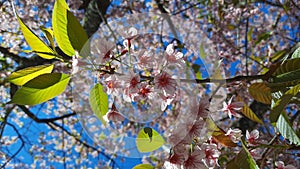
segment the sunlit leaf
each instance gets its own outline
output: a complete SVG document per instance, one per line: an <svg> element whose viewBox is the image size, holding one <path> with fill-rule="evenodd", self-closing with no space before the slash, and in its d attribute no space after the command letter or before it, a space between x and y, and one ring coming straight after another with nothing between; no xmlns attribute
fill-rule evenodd
<svg viewBox="0 0 300 169"><path fill-rule="evenodd" d="M66 74L56 73L46 73L48 74L43 74L29 81L20 88L15 94L12 99L12 102L21 105L34 105L42 103L51 99L62 93L65 89L70 79L70 76Z"/></svg>
<svg viewBox="0 0 300 169"><path fill-rule="evenodd" d="M293 53L291 58L300 58L300 47L298 47ZM299 43L298 42L298 44L299 44Z"/></svg>
<svg viewBox="0 0 300 169"><path fill-rule="evenodd" d="M32 51L36 52L39 56L45 59L51 59L55 58L55 52L45 43L26 25L24 23L19 16L15 13L16 15L21 28L21 29L26 41L30 47L31 47ZM44 53L39 53L42 52Z"/></svg>
<svg viewBox="0 0 300 169"><path fill-rule="evenodd" d="M52 18L52 22L54 34L55 37L58 45L63 52L68 55L71 56L75 54L75 50L80 51L85 43L87 42L88 38L86 33L75 16L71 13L67 4L64 0L57 0L54 5L53 13Z"/></svg>
<svg viewBox="0 0 300 169"><path fill-rule="evenodd" d="M298 145L300 145L300 140L299 138L291 126L291 125L288 121L287 117L286 116L283 111L283 113L281 113L276 124L276 126L281 134L281 135L287 139L292 143Z"/></svg>
<svg viewBox="0 0 300 169"><path fill-rule="evenodd" d="M22 86L23 85L27 82L36 77L42 74L49 73L51 73L53 69L54 65L39 65L41 66L30 67L14 72L7 78L8 81L15 84L16 85Z"/></svg>
<svg viewBox="0 0 300 169"><path fill-rule="evenodd" d="M293 97L299 92L300 88L300 84L297 85L291 88L286 92L285 93L279 100L277 100L273 107L272 107L270 115L270 119L271 123L272 123L276 122L279 116L282 112L287 104L289 103L292 98Z"/></svg>
<svg viewBox="0 0 300 169"><path fill-rule="evenodd" d="M89 97L89 103L91 107L91 108L94 113L104 125L107 122L103 119L103 115L104 117L108 111L108 95L103 91L103 87L101 84L97 84L91 89Z"/></svg>
<svg viewBox="0 0 300 169"><path fill-rule="evenodd" d="M214 140L223 145L223 146L230 147L236 147L237 145L236 143L232 142L232 141L229 136L225 136L226 132L216 125L212 119L208 119L206 120L209 133L208 134L212 136Z"/></svg>
<svg viewBox="0 0 300 169"><path fill-rule="evenodd" d="M162 136L155 130L149 127L146 127L139 131L138 135L136 139L136 144L139 152L145 153L150 152L151 152L160 148L165 142Z"/></svg>
<svg viewBox="0 0 300 169"><path fill-rule="evenodd" d="M256 114L252 111L248 105L244 103L244 105L242 109L239 111L243 112L241 113L251 120L261 124L263 124L262 120L258 118ZM242 98L238 96L238 101L243 102Z"/></svg>
<svg viewBox="0 0 300 169"><path fill-rule="evenodd" d="M152 165L148 164L140 164L135 166L131 169L154 169L154 167Z"/></svg>
<svg viewBox="0 0 300 169"><path fill-rule="evenodd" d="M263 103L267 104L271 104L271 92L270 88L264 83L263 82L259 83L255 83L251 84L251 85L248 89L249 93L255 100L260 102Z"/></svg>
<svg viewBox="0 0 300 169"><path fill-rule="evenodd" d="M42 25L40 28L43 32L47 38L47 39L51 46L54 51L55 49L54 38L54 34L52 29L43 27Z"/></svg>

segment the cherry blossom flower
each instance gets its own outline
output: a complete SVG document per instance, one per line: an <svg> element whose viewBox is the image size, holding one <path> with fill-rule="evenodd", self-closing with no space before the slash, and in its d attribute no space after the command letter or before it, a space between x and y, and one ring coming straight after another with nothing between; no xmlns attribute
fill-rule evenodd
<svg viewBox="0 0 300 169"><path fill-rule="evenodd" d="M206 154L205 154L198 148L196 148L184 163L184 168L187 169L193 169L200 168L198 169L204 168L205 168L205 167L202 160L205 158Z"/></svg>
<svg viewBox="0 0 300 169"><path fill-rule="evenodd" d="M140 77L139 75L134 73L135 72L130 71L128 75L121 78L124 79L125 87L128 87L130 93L137 93L139 91L138 86L138 85L140 82Z"/></svg>
<svg viewBox="0 0 300 169"><path fill-rule="evenodd" d="M152 99L153 97L153 92L151 86L144 82L139 85L139 89L137 90L139 90L137 94L134 98L135 101L142 100L144 100L148 98Z"/></svg>
<svg viewBox="0 0 300 169"><path fill-rule="evenodd" d="M205 143L201 145L201 149L203 152L204 155L205 153L205 159L204 157L203 161L206 166L206 167L210 168L214 168L217 164L218 158L220 154L219 150L217 149L217 145L215 144L209 144Z"/></svg>
<svg viewBox="0 0 300 169"><path fill-rule="evenodd" d="M152 57L150 56L153 55L152 52L150 52L146 50L142 50L136 55L138 55L138 59L137 66L138 69L143 70L146 68L146 69L149 68L153 68L154 64L153 66L154 61Z"/></svg>
<svg viewBox="0 0 300 169"><path fill-rule="evenodd" d="M124 116L119 113L113 103L111 111L109 111L106 115L107 120L110 121L114 122L123 121L125 119Z"/></svg>
<svg viewBox="0 0 300 169"><path fill-rule="evenodd" d="M243 102L233 102L232 104L232 100L233 98L232 96L228 102L228 104L225 102L223 102L223 109L222 107L221 111L225 111L223 112L228 113L229 118L232 118L232 116L239 117L241 117L241 115L235 111L238 111L242 109L244 104Z"/></svg>
<svg viewBox="0 0 300 169"><path fill-rule="evenodd" d="M160 74L154 77L154 83L155 89L163 90L165 94L169 94L173 96L175 92L176 88L176 82L173 78L172 80L171 74L170 76L169 74L165 72L161 72Z"/></svg>
<svg viewBox="0 0 300 169"><path fill-rule="evenodd" d="M178 164L174 164L168 161L165 161L163 167L165 169L181 169L181 165Z"/></svg>
<svg viewBox="0 0 300 169"><path fill-rule="evenodd" d="M296 167L292 165L287 165L285 166L284 162L280 161L276 161L275 164L275 165L277 168L278 169L296 169Z"/></svg>
<svg viewBox="0 0 300 169"><path fill-rule="evenodd" d="M104 40L105 39L100 39L99 41L95 41L98 43L93 44L92 48L93 46L95 49L91 51L95 51L96 53L94 54L99 56L101 60L99 60L103 63L104 63L110 60L113 56L112 49L113 51L114 45L112 42Z"/></svg>
<svg viewBox="0 0 300 169"><path fill-rule="evenodd" d="M120 87L121 89L121 85L120 81L118 81L116 76L115 75L111 75L107 77L104 81L105 85L105 88L104 89L107 94L111 94L117 96L119 92Z"/></svg>
<svg viewBox="0 0 300 169"><path fill-rule="evenodd" d="M169 44L166 49L166 61L167 63L164 63L164 65L168 63L171 64L174 64L180 67L183 67L185 65L185 61L181 58L183 58L183 53L179 52L177 52L174 50L174 46L173 44Z"/></svg>
<svg viewBox="0 0 300 169"><path fill-rule="evenodd" d="M249 143L253 145L256 145L257 144L257 140L259 137L259 131L255 129L256 130L254 130L249 133L248 129L247 131L246 129L246 137Z"/></svg>
<svg viewBox="0 0 300 169"><path fill-rule="evenodd" d="M241 140L242 132L240 129L233 129L233 130L230 128L225 135L230 137L231 140L235 143L237 143Z"/></svg>

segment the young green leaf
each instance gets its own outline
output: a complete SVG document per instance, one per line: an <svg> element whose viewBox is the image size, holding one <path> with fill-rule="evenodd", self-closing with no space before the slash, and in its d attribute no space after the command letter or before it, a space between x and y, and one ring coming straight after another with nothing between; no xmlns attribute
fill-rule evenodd
<svg viewBox="0 0 300 169"><path fill-rule="evenodd" d="M300 47L298 47L293 53L291 58L293 59L294 58L300 58ZM298 44L299 44L299 43L298 42Z"/></svg>
<svg viewBox="0 0 300 169"><path fill-rule="evenodd" d="M41 65L39 66L29 67L12 73L6 80L10 82L15 84L16 85L22 86L23 85L32 79L33 79L38 76L42 74L51 73L53 69L54 65Z"/></svg>
<svg viewBox="0 0 300 169"><path fill-rule="evenodd" d="M251 84L251 85L248 89L249 93L255 100L260 102L263 103L267 104L271 104L271 91L269 87L264 83L263 82L261 83L255 83Z"/></svg>
<svg viewBox="0 0 300 169"><path fill-rule="evenodd" d="M153 129L149 127L145 127L139 132L137 137L136 140L136 144L139 151L144 153L151 152L160 148L165 142L163 138L158 132Z"/></svg>
<svg viewBox="0 0 300 169"><path fill-rule="evenodd" d="M75 16L71 13L67 4L64 0L57 0L54 5L53 13L52 18L52 22L54 34L55 37L58 45L63 52L68 55L71 56L75 54L75 50L80 51L85 43L87 42L88 38L86 33Z"/></svg>
<svg viewBox="0 0 300 169"><path fill-rule="evenodd" d="M103 115L104 117L108 111L108 95L103 91L103 87L101 84L97 84L91 89L89 97L89 103L91 107L91 108L94 113L104 125L107 122L103 119Z"/></svg>
<svg viewBox="0 0 300 169"><path fill-rule="evenodd" d="M51 46L54 51L55 51L54 36L53 30L49 28L46 28L42 26L39 28L42 30Z"/></svg>
<svg viewBox="0 0 300 169"><path fill-rule="evenodd" d="M287 139L292 143L296 144L296 145L300 146L300 140L299 138L291 126L291 124L289 123L287 118L285 114L282 114L285 112L281 113L276 124L276 126L281 134L281 135Z"/></svg>
<svg viewBox="0 0 300 169"><path fill-rule="evenodd" d="M299 92L300 88L300 84L297 85L291 88L286 92L285 93L279 100L277 100L273 107L272 107L270 115L270 119L271 123L275 123L287 104L289 103L292 98L293 97Z"/></svg>
<svg viewBox="0 0 300 169"><path fill-rule="evenodd" d="M31 47L32 51L36 52L39 56L45 59L51 59L55 58L55 52L36 35L28 26L24 24L24 23L19 16L15 13L16 16L20 25L21 29L26 41L30 47Z"/></svg>
<svg viewBox="0 0 300 169"><path fill-rule="evenodd" d="M148 164L140 164L135 166L131 169L154 169L154 167L152 165Z"/></svg>
<svg viewBox="0 0 300 169"><path fill-rule="evenodd" d="M70 79L70 76L66 74L56 73L46 73L48 74L43 74L29 81L18 90L15 94L12 99L12 102L21 105L34 105L42 103L51 99L62 93L65 89Z"/></svg>

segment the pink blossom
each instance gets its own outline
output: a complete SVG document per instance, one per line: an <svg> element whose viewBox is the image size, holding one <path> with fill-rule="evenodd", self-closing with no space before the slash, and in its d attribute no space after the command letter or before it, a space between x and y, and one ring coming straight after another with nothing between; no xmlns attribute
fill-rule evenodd
<svg viewBox="0 0 300 169"><path fill-rule="evenodd" d="M218 149L217 150L217 145L215 144L209 144L205 143L201 145L201 149L205 155L205 158L203 160L204 164L209 168L214 168L215 165L217 165L217 163L220 153Z"/></svg>
<svg viewBox="0 0 300 169"><path fill-rule="evenodd" d="M138 59L137 68L141 70L145 69L146 68L153 68L153 62L154 62L152 57L150 56L153 55L151 52L144 50L143 50L139 52L138 55Z"/></svg>
<svg viewBox="0 0 300 169"><path fill-rule="evenodd" d="M230 137L231 140L235 143L237 143L241 140L242 132L240 129L233 129L233 130L230 128L225 135Z"/></svg>
<svg viewBox="0 0 300 169"><path fill-rule="evenodd" d="M107 94L118 95L119 91L117 91L121 88L121 84L117 79L115 75L110 75L112 76L108 76L105 80L104 83L106 84L105 87L105 92L107 92Z"/></svg>
<svg viewBox="0 0 300 169"><path fill-rule="evenodd" d="M179 52L177 52L174 50L174 46L173 44L169 44L166 49L166 59L167 63L174 64L178 65L179 67L183 67L185 63L183 59L182 60L183 56L183 53Z"/></svg>
<svg viewBox="0 0 300 169"><path fill-rule="evenodd" d="M226 113L228 113L228 115L231 119L233 117L231 116L240 117L241 117L241 115L235 111L238 111L242 109L244 104L243 102L235 102L231 103L233 98L234 97L231 97L228 103L228 104L225 102L223 102L223 108L220 110L223 111Z"/></svg>
<svg viewBox="0 0 300 169"><path fill-rule="evenodd" d="M114 103L111 110L111 111L108 112L106 116L107 116L108 121L114 121L112 122L122 121L124 120L124 116L123 116L119 113L114 105Z"/></svg>
<svg viewBox="0 0 300 169"><path fill-rule="evenodd" d="M159 75L155 76L154 80L154 84L156 89L162 90L167 94L174 95L174 93L176 89L176 81L173 79L172 78L169 74L165 72L161 72Z"/></svg>
<svg viewBox="0 0 300 169"><path fill-rule="evenodd" d="M205 156L205 155L200 149L196 148L184 163L184 168L187 169L206 168L205 167L202 161Z"/></svg>
<svg viewBox="0 0 300 169"><path fill-rule="evenodd" d="M248 129L247 131L246 129L246 137L249 143L254 145L257 144L257 140L259 137L259 131L255 129L256 130L254 130L249 133Z"/></svg>
<svg viewBox="0 0 300 169"><path fill-rule="evenodd" d="M144 82L140 84L139 87L137 94L134 98L135 101L142 100L149 98L153 98L153 92L151 86Z"/></svg>
<svg viewBox="0 0 300 169"><path fill-rule="evenodd" d="M296 167L292 165L287 165L285 166L284 162L280 161L276 161L275 164L275 165L277 168L278 169L296 169Z"/></svg>
<svg viewBox="0 0 300 169"><path fill-rule="evenodd" d="M140 77L139 75L134 73L135 72L130 71L129 74L123 77L125 83L125 87L128 87L130 93L137 93L139 91L138 86L138 85L140 82Z"/></svg>

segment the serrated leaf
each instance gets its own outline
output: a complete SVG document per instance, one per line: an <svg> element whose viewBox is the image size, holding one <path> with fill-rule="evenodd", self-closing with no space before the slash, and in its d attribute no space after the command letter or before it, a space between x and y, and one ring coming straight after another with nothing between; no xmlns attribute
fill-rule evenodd
<svg viewBox="0 0 300 169"><path fill-rule="evenodd" d="M45 59L51 59L55 58L56 53L34 33L28 26L24 24L24 23L18 15L19 14L15 13L16 16L20 25L21 29L26 41L30 47L31 47L32 51L36 52L39 56ZM39 53L42 52L44 53Z"/></svg>
<svg viewBox="0 0 300 169"><path fill-rule="evenodd" d="M146 127L139 131L139 132L136 139L136 143L138 151L144 153L151 152L156 150L163 146L163 145L165 142L163 138L157 131L152 128L148 127Z"/></svg>
<svg viewBox="0 0 300 169"><path fill-rule="evenodd" d="M75 54L75 50L80 51L85 43L87 42L88 38L86 33L75 16L71 13L67 4L64 0L57 0L54 5L53 13L52 18L52 22L54 34L55 37L58 45L62 51L66 54L70 56L72 56Z"/></svg>
<svg viewBox="0 0 300 169"><path fill-rule="evenodd" d="M135 166L131 169L154 169L154 167L152 165L148 164L140 164Z"/></svg>
<svg viewBox="0 0 300 169"><path fill-rule="evenodd" d="M271 92L270 88L265 84L267 83L262 82L260 83L255 83L251 84L249 88L248 89L249 93L255 100L260 102L263 103L267 104L271 104Z"/></svg>
<svg viewBox="0 0 300 169"><path fill-rule="evenodd" d="M297 85L291 88L286 92L285 93L279 100L277 100L273 107L272 107L270 115L270 119L271 123L277 122L277 120L280 115L284 109L287 104L289 103L292 98L293 97L299 92L300 88L300 84Z"/></svg>
<svg viewBox="0 0 300 169"><path fill-rule="evenodd" d="M293 59L296 58L300 58L300 47L298 47L293 53L291 58Z"/></svg>
<svg viewBox="0 0 300 169"><path fill-rule="evenodd" d="M41 65L39 66L29 67L12 73L6 80L10 82L15 84L16 85L21 86L25 84L27 82L42 74L49 73L51 73L53 69L54 65Z"/></svg>
<svg viewBox="0 0 300 169"><path fill-rule="evenodd" d="M42 103L51 99L62 93L65 89L70 79L70 76L66 74L56 73L46 73L48 74L43 74L29 81L18 90L15 94L12 99L12 102L21 105L34 105Z"/></svg>
<svg viewBox="0 0 300 169"><path fill-rule="evenodd" d="M300 144L300 140L299 138L291 126L291 124L289 123L287 118L285 114L281 113L276 124L276 126L283 137L289 140L290 142L299 146Z"/></svg>
<svg viewBox="0 0 300 169"><path fill-rule="evenodd" d="M91 108L94 113L104 125L107 122L103 119L103 115L104 117L108 111L108 95L103 91L103 87L101 84L97 84L91 89L89 97L89 103L91 107Z"/></svg>
<svg viewBox="0 0 300 169"><path fill-rule="evenodd" d="M291 59L287 60L280 65L272 75L272 76L276 77L277 76L285 73L290 72L297 70L299 70L300 68L300 58L294 58L296 59Z"/></svg>
<svg viewBox="0 0 300 169"><path fill-rule="evenodd" d="M223 146L230 147L236 147L237 145L236 143L232 142L232 141L229 136L225 136L226 132L216 125L213 120L209 118L209 119L206 120L207 124L207 127L209 132L208 134L212 136L214 140L223 145Z"/></svg>
<svg viewBox="0 0 300 169"><path fill-rule="evenodd" d="M243 112L241 113L251 120L261 124L263 124L263 121L257 117L257 115L252 111L248 105L244 103L244 105L242 109L239 111ZM238 96L237 99L238 97L238 101L243 102L242 98Z"/></svg>

